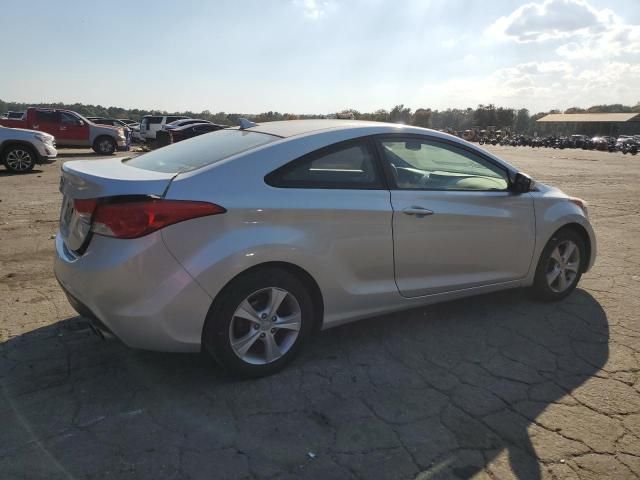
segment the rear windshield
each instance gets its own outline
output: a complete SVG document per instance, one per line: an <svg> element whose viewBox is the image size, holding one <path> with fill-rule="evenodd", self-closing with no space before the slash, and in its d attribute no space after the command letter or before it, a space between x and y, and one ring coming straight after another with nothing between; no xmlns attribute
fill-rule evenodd
<svg viewBox="0 0 640 480"><path fill-rule="evenodd" d="M191 171L212 164L239 153L261 146L279 139L279 137L262 133L224 129L167 146L162 148L125 161L127 165L143 169L168 173L179 173Z"/></svg>

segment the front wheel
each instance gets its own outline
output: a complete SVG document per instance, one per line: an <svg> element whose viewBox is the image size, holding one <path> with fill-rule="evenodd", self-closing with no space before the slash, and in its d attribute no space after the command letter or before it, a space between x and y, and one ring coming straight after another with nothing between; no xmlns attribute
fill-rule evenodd
<svg viewBox="0 0 640 480"><path fill-rule="evenodd" d="M246 273L237 278L224 290L209 314L205 323L202 340L204 349L226 369L237 376L254 378L270 375L282 369L295 358L312 331L314 312L311 296L299 278L284 270L269 268Z"/></svg>
<svg viewBox="0 0 640 480"><path fill-rule="evenodd" d="M9 147L4 153L3 162L8 170L15 173L25 173L30 171L35 167L36 159L34 152L30 148L23 146L16 146L14 147Z"/></svg>
<svg viewBox="0 0 640 480"><path fill-rule="evenodd" d="M561 229L553 235L545 247L540 257L537 268L533 288L534 295L541 300L550 301L559 300L569 295L576 287L581 277L586 256L585 242L581 236L572 229Z"/></svg>
<svg viewBox="0 0 640 480"><path fill-rule="evenodd" d="M117 147L116 143L111 137L105 136L100 137L94 142L93 149L96 153L106 155L111 155L116 151Z"/></svg>

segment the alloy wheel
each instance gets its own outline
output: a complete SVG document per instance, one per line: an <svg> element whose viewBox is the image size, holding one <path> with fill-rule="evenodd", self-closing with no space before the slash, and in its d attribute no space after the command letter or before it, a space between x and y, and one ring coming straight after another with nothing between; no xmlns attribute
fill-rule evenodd
<svg viewBox="0 0 640 480"><path fill-rule="evenodd" d="M9 168L14 171L21 172L27 171L32 167L33 161L32 155L29 151L21 149L14 149L9 152L6 158L6 163Z"/></svg>
<svg viewBox="0 0 640 480"><path fill-rule="evenodd" d="M106 139L99 141L98 147L102 154L103 153L112 153L113 151L113 146L111 141Z"/></svg>
<svg viewBox="0 0 640 480"><path fill-rule="evenodd" d="M546 273L547 283L552 292L561 293L572 287L577 277L580 266L580 251L576 243L570 240L564 240L558 244L552 252L549 261Z"/></svg>
<svg viewBox="0 0 640 480"><path fill-rule="evenodd" d="M301 310L298 301L293 294L281 288L269 287L257 291L251 294L242 301L235 311L229 326L229 338L232 349L237 356L245 362L256 365L262 365L271 363L277 360L287 353L293 346L299 334L301 326Z"/></svg>

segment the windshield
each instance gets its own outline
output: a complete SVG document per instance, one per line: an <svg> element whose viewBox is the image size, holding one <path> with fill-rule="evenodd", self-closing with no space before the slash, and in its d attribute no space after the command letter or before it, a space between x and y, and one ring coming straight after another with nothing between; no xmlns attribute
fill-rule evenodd
<svg viewBox="0 0 640 480"><path fill-rule="evenodd" d="M88 124L94 124L96 123L88 119L82 115L76 112L66 111L65 111L66 113L74 115Z"/></svg>
<svg viewBox="0 0 640 480"><path fill-rule="evenodd" d="M138 168L168 173L181 173L197 169L215 163L232 156L261 146L277 140L281 138L271 135L234 129L225 129L199 136L195 138L171 145L131 159L125 160L126 164Z"/></svg>

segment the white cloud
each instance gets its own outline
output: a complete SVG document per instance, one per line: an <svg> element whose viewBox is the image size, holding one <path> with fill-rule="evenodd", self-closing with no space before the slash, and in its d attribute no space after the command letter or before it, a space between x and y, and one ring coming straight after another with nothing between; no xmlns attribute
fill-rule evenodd
<svg viewBox="0 0 640 480"><path fill-rule="evenodd" d="M640 25L632 25L624 23L623 19L608 9L597 10L585 0L546 0L540 3L528 3L515 10L509 15L498 18L488 29L489 34L503 40L511 40L521 44L539 43L546 45L553 42L548 48L555 48L555 54L568 59L588 59L618 57L628 54L640 53Z"/></svg>
<svg viewBox="0 0 640 480"><path fill-rule="evenodd" d="M564 109L573 106L588 106L604 103L618 103L635 104L640 98L640 65L634 63L608 62L580 69L566 61L551 61L549 62L530 62L496 70L488 76L464 77L442 82L424 85L419 96L412 104L431 108L466 107L491 103L518 108L525 107L533 111L547 111L554 108Z"/></svg>
<svg viewBox="0 0 640 480"><path fill-rule="evenodd" d="M318 20L325 15L332 5L329 1L315 0L294 0L293 2L295 6L296 6L302 10L305 17L311 20Z"/></svg>
<svg viewBox="0 0 640 480"><path fill-rule="evenodd" d="M496 35L512 39L520 43L537 42L553 39L564 39L579 35L583 35L601 30L611 23L615 21L616 17L610 10L606 9L600 11L592 7L585 0L546 0L541 3L529 3L520 7L507 16L499 17L489 30Z"/></svg>

